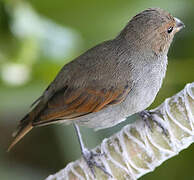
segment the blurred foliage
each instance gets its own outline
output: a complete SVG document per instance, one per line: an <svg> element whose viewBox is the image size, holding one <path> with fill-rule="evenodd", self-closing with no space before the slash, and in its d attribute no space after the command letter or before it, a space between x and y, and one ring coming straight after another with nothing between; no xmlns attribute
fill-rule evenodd
<svg viewBox="0 0 194 180"><path fill-rule="evenodd" d="M193 13L194 1L190 0L181 1L177 0L168 0L158 1L148 0L144 1L136 0L96 0L92 1L88 0L79 1L77 0L65 1L57 0L53 1L49 0L45 1L35 0L28 1L16 0L1 0L0 3L0 179L6 180L15 179L21 180L32 179L43 179L50 174L55 172L62 168L69 162L76 159L80 156L80 149L74 132L72 126L60 126L56 125L45 127L35 129L18 144L12 152L6 154L6 149L11 140L11 133L15 128L18 121L29 110L29 106L42 92L53 79L62 66L89 48L102 41L113 38L123 28L130 18L138 12L149 7L162 7L181 19L186 25L185 29L177 34L169 52L169 62L167 74L162 88L152 106L153 107L159 104L166 98L174 94L183 88L186 83L194 81L194 53L193 49L194 39L194 17ZM193 145L189 149L183 152L178 156L166 162L155 171L141 178L142 180L163 179L194 179L192 172L193 156L194 154ZM84 138L88 147L93 147L103 139L118 131L121 127L135 117L134 115L127 121L115 127L95 132L87 128L82 128Z"/></svg>

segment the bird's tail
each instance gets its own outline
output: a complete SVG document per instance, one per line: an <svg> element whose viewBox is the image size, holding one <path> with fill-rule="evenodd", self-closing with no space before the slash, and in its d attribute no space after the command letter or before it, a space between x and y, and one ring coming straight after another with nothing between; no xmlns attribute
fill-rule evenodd
<svg viewBox="0 0 194 180"><path fill-rule="evenodd" d="M7 152L8 152L12 149L14 145L22 139L33 127L31 119L29 115L26 115L20 122L20 123L17 129L13 134L14 138L15 137L13 141L8 148Z"/></svg>

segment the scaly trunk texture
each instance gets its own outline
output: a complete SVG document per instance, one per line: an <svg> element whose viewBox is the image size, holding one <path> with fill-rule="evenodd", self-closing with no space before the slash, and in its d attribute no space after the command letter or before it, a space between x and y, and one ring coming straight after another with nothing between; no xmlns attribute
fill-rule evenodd
<svg viewBox="0 0 194 180"><path fill-rule="evenodd" d="M194 83L186 85L182 91L172 97L167 99L158 107L151 111L153 112L153 118L157 119L168 131L166 136L160 127L150 119L149 120L152 126L152 130L140 119L138 119L132 124L127 125L119 132L108 138L103 140L102 144L96 147L93 151L105 153L105 155L99 158L98 161L103 164L109 173L113 175L113 178L107 176L100 170L96 168L96 179L101 180L109 179L122 180L135 180L147 173L152 171L166 160L178 154L182 150L188 147L194 140L193 136L194 134ZM46 180L90 180L94 179L83 158L70 163L63 169L57 173L49 176Z"/></svg>

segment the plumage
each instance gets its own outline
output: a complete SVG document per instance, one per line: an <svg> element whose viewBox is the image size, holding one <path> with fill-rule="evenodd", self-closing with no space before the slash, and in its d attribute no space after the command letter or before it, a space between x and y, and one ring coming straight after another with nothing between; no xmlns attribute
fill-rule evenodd
<svg viewBox="0 0 194 180"><path fill-rule="evenodd" d="M152 9L148 9L133 17L117 37L112 40L106 41L92 48L63 67L52 83L48 87L42 95L34 104L34 108L21 120L16 133L16 138L10 146L9 151L32 127L62 122L68 124L75 122L78 124L87 126L93 128L100 129L113 126L126 119L127 116L136 113L145 109L152 103L160 88L166 71L168 50L175 33L183 27L177 25L177 20L173 18L170 14L163 10L156 8ZM172 26L176 29L169 35L167 29Z"/></svg>

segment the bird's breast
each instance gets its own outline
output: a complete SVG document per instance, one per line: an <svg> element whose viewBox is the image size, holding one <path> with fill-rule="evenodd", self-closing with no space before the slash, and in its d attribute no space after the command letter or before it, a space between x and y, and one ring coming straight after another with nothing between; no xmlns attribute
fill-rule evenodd
<svg viewBox="0 0 194 180"><path fill-rule="evenodd" d="M166 59L163 59L158 62L156 62L152 64L146 64L135 71L132 73L136 73L132 76L136 77L133 81L133 85L130 92L127 97L123 104L123 107L126 113L126 115L130 115L141 111L149 107L154 100L158 92L161 87L163 79L165 75L167 63L167 57L163 57Z"/></svg>

